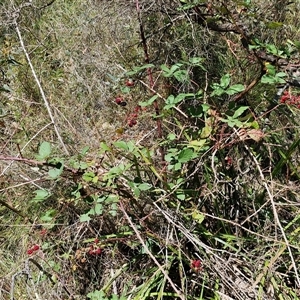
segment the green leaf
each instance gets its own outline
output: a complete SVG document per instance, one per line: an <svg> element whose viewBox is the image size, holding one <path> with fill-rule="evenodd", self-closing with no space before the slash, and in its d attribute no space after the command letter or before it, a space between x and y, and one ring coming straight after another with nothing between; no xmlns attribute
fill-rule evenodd
<svg viewBox="0 0 300 300"><path fill-rule="evenodd" d="M199 140L194 140L190 141L188 147L192 148L196 151L199 151L206 143L206 139L201 139Z"/></svg>
<svg viewBox="0 0 300 300"><path fill-rule="evenodd" d="M119 201L119 196L114 194L110 194L106 197L106 201L104 202L109 203L115 203Z"/></svg>
<svg viewBox="0 0 300 300"><path fill-rule="evenodd" d="M285 77L288 75L284 72L280 72L275 75L278 77Z"/></svg>
<svg viewBox="0 0 300 300"><path fill-rule="evenodd" d="M235 119L242 115L244 112L245 111L250 107L247 106L242 106L237 109L232 117L233 118Z"/></svg>
<svg viewBox="0 0 300 300"><path fill-rule="evenodd" d="M139 197L141 192L139 188L136 186L134 186L133 191L134 195L137 197Z"/></svg>
<svg viewBox="0 0 300 300"><path fill-rule="evenodd" d="M95 208L94 206L94 211L96 215L101 215L103 212L103 205L100 203L96 203Z"/></svg>
<svg viewBox="0 0 300 300"><path fill-rule="evenodd" d="M62 174L63 170L63 164L61 168L56 168L50 169L48 172L48 176L49 174L50 179L56 179Z"/></svg>
<svg viewBox="0 0 300 300"><path fill-rule="evenodd" d="M186 199L186 195L183 193L176 193L176 195L177 199L182 200L182 201Z"/></svg>
<svg viewBox="0 0 300 300"><path fill-rule="evenodd" d="M204 220L205 218L203 214L197 210L194 210L192 214L192 216L193 220L197 221L197 223L201 224Z"/></svg>
<svg viewBox="0 0 300 300"><path fill-rule="evenodd" d="M177 63L173 65L172 64L170 71L173 73L181 68L183 65L182 63Z"/></svg>
<svg viewBox="0 0 300 300"><path fill-rule="evenodd" d="M83 170L88 168L90 166L85 162L80 162L78 165L79 168Z"/></svg>
<svg viewBox="0 0 300 300"><path fill-rule="evenodd" d="M182 163L178 162L174 165L174 170L177 171L182 169Z"/></svg>
<svg viewBox="0 0 300 300"><path fill-rule="evenodd" d="M201 139L204 139L209 137L212 131L212 127L210 126L204 126L206 127L202 128L200 136Z"/></svg>
<svg viewBox="0 0 300 300"><path fill-rule="evenodd" d="M266 74L262 76L261 81L263 83L272 84L276 84L285 83L286 81L280 77L276 76L272 76L268 74Z"/></svg>
<svg viewBox="0 0 300 300"><path fill-rule="evenodd" d="M52 221L52 220L54 217L57 211L55 209L51 209L47 211L46 211L45 215L41 217L41 219L42 221L47 222Z"/></svg>
<svg viewBox="0 0 300 300"><path fill-rule="evenodd" d="M227 93L225 94L232 95L233 95L240 92L244 91L245 88L244 85L240 84L236 84L231 86L225 91Z"/></svg>
<svg viewBox="0 0 300 300"><path fill-rule="evenodd" d="M165 65L164 64L159 67L162 69L164 77L165 76L167 76L165 75L171 73L170 69Z"/></svg>
<svg viewBox="0 0 300 300"><path fill-rule="evenodd" d="M225 93L225 91L221 86L217 84L213 84L212 88L215 90L211 93L212 98L214 96L220 96Z"/></svg>
<svg viewBox="0 0 300 300"><path fill-rule="evenodd" d="M147 183L143 183L138 185L139 190L144 191L146 191L152 188L152 185Z"/></svg>
<svg viewBox="0 0 300 300"><path fill-rule="evenodd" d="M267 73L267 75L271 76L275 76L276 72L276 70L275 66L271 65L273 64L267 63L266 62L265 66Z"/></svg>
<svg viewBox="0 0 300 300"><path fill-rule="evenodd" d="M136 74L140 72L145 69L148 69L154 67L154 65L152 64L147 64L145 65L144 65L140 67L133 67L133 70L126 73L126 76L131 76Z"/></svg>
<svg viewBox="0 0 300 300"><path fill-rule="evenodd" d="M110 153L111 149L105 142L101 142L100 145L101 150L100 153L102 153L108 151L109 151Z"/></svg>
<svg viewBox="0 0 300 300"><path fill-rule="evenodd" d="M276 83L276 81L274 77L269 75L270 74L264 74L261 79L261 83L274 84Z"/></svg>
<svg viewBox="0 0 300 300"><path fill-rule="evenodd" d="M190 63L195 65L199 65L200 63L204 62L205 59L200 57L190 57L189 60Z"/></svg>
<svg viewBox="0 0 300 300"><path fill-rule="evenodd" d="M51 153L51 146L49 142L42 142L39 147L39 152L37 156L37 159L40 160L44 160L49 157L49 156Z"/></svg>
<svg viewBox="0 0 300 300"><path fill-rule="evenodd" d="M194 156L194 151L192 149L188 148L184 149L180 152L178 156L178 160L180 163L184 163L190 161Z"/></svg>
<svg viewBox="0 0 300 300"><path fill-rule="evenodd" d="M123 141L118 141L113 144L115 147L125 150L126 151L127 151L129 150L127 142Z"/></svg>
<svg viewBox="0 0 300 300"><path fill-rule="evenodd" d="M184 82L188 80L189 79L188 72L185 70L180 70L175 72L174 73L174 77L180 82Z"/></svg>
<svg viewBox="0 0 300 300"><path fill-rule="evenodd" d="M83 156L85 156L89 150L89 146L85 146L81 151L80 155L81 154Z"/></svg>
<svg viewBox="0 0 300 300"><path fill-rule="evenodd" d="M96 175L92 172L86 172L82 175L82 179L87 182L89 182L93 181L93 179L95 176Z"/></svg>
<svg viewBox="0 0 300 300"><path fill-rule="evenodd" d="M87 222L91 220L91 217L87 214L83 214L81 215L80 216L80 222Z"/></svg>
<svg viewBox="0 0 300 300"><path fill-rule="evenodd" d="M40 202L46 199L50 196L50 193L47 191L46 190L42 190L40 189L41 190L36 190L35 193L36 194L34 198L31 200L35 202Z"/></svg>
<svg viewBox="0 0 300 300"><path fill-rule="evenodd" d="M148 100L144 102L139 102L139 104L141 107L145 107L151 105L158 97L158 95L155 95Z"/></svg>
<svg viewBox="0 0 300 300"><path fill-rule="evenodd" d="M126 86L122 86L121 89L120 89L123 94L129 94L131 92L131 88Z"/></svg>
<svg viewBox="0 0 300 300"><path fill-rule="evenodd" d="M220 81L220 86L224 89L225 89L229 86L230 82L230 75L228 74L224 74L226 75L223 75Z"/></svg>
<svg viewBox="0 0 300 300"><path fill-rule="evenodd" d="M0 87L0 91L8 92L12 92L12 89L6 84L4 84Z"/></svg>
<svg viewBox="0 0 300 300"><path fill-rule="evenodd" d="M270 29L275 29L280 28L284 25L283 24L282 22L268 22L266 25L266 27Z"/></svg>

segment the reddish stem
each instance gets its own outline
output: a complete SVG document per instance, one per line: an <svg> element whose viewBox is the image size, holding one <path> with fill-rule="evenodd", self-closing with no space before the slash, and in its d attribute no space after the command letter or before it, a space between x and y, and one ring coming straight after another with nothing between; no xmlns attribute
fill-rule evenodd
<svg viewBox="0 0 300 300"><path fill-rule="evenodd" d="M144 51L146 65L147 64L151 63L150 62L149 54L145 34L140 12L139 2L140 1L136 0L136 7L138 18L140 29L140 31L141 39ZM154 83L153 74L151 68L147 68L147 71L149 80L149 84L152 90L153 88L154 90ZM162 139L162 131L161 120L157 117L157 126L158 137ZM158 117L159 116L159 108L157 100L156 99L153 103L155 111L156 116Z"/></svg>

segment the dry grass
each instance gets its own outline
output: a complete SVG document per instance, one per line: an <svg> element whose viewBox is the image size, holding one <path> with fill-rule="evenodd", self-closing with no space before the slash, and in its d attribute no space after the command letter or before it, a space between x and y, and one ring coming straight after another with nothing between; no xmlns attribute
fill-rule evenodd
<svg viewBox="0 0 300 300"><path fill-rule="evenodd" d="M299 155L298 110L294 107L276 106L265 122L265 114L276 87L259 84L246 96L257 123L264 132L263 140L256 143L242 138L241 132L221 121L220 116L232 115L237 107L231 107L226 98L210 96L212 83L217 83L226 72L232 74L232 83L250 83L260 71L260 65L251 62L251 56L239 43L240 39L230 33L220 35L195 23L195 15L177 11L175 2L141 2L142 18L154 69L155 91L165 99L171 94L204 91L204 98L180 104L177 111L165 110L162 118L164 139L164 149L158 146L156 121L152 117L152 107L139 111L137 126L128 127L128 118L140 101L145 101L152 96L146 72L136 75L134 86L126 90L126 72L145 63L143 46L140 42L140 29L134 3L125 1L56 1L41 10L41 1L32 1L32 5L22 7L18 20L19 36L10 24L15 9L22 6L18 1L5 1L1 18L1 69L3 73L1 84L10 87L11 93L0 92L1 161L0 167L0 299L33 299L83 299L91 292L102 290L107 296L115 294L130 299L299 299L299 238L299 202L298 173ZM267 43L285 43L283 35L297 41L296 16L292 10L282 11L271 3L257 3L244 15L254 33ZM160 160L160 150L185 149L202 134L201 129L208 124L213 124L213 129L207 141L207 148L177 170L168 169ZM187 66L192 81L175 83L164 78L159 66L164 63L171 65L180 61L187 61L191 57L203 57L206 71ZM212 107L202 118L186 118L186 108L195 108L204 99ZM43 140L52 144L51 160L39 166L36 155ZM270 29L262 19L263 14L269 22L277 15L285 25L276 31ZM49 180L48 170L64 162L66 168L56 180ZM80 218L93 208L103 209L87 222L80 222ZM49 191L49 198L33 200L36 190ZM43 248L28 256L27 250L36 243ZM115 103L115 96L122 96L128 105L123 107ZM102 249L101 255L90 254L91 249ZM194 261L201 261L201 269L192 268ZM99 177L90 182L85 172ZM80 153L86 145L89 149L87 155ZM261 22L260 27L251 22L256 18ZM125 171L118 173L123 164L129 168ZM145 189L137 191L141 184L148 184ZM121 140L127 143L112 144ZM167 137L171 132L176 138ZM76 168L79 163L86 167ZM179 197L184 192L185 200Z"/></svg>

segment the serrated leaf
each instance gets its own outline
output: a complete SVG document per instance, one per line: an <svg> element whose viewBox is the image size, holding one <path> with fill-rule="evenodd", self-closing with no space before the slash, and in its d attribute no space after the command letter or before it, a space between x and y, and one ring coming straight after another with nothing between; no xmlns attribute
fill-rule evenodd
<svg viewBox="0 0 300 300"><path fill-rule="evenodd" d="M194 154L194 151L192 149L186 148L188 149L184 149L181 151L180 152L178 156L178 160L180 163L184 163L189 161L193 158Z"/></svg>

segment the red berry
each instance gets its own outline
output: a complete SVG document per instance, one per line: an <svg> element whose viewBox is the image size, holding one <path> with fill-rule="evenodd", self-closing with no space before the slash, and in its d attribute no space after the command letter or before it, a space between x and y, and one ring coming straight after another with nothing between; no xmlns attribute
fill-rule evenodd
<svg viewBox="0 0 300 300"><path fill-rule="evenodd" d="M137 116L137 113L134 113L130 115L134 118L137 118L138 114Z"/></svg>
<svg viewBox="0 0 300 300"><path fill-rule="evenodd" d="M87 252L91 255L94 255L95 254L95 250L89 250L89 252Z"/></svg>
<svg viewBox="0 0 300 300"><path fill-rule="evenodd" d="M137 121L135 119L131 119L130 121L129 119L128 126L131 127L132 127L137 124Z"/></svg>
<svg viewBox="0 0 300 300"><path fill-rule="evenodd" d="M36 244L32 247L33 252L34 251L36 251L40 249L40 246Z"/></svg>
<svg viewBox="0 0 300 300"><path fill-rule="evenodd" d="M134 84L133 80L129 79L127 80L126 80L125 84L127 87L131 87L135 85Z"/></svg>
<svg viewBox="0 0 300 300"><path fill-rule="evenodd" d="M115 99L115 103L120 104L123 100L123 98L122 97L118 97Z"/></svg>
<svg viewBox="0 0 300 300"><path fill-rule="evenodd" d="M95 238L94 242L96 245L99 241L99 239L97 238Z"/></svg>
<svg viewBox="0 0 300 300"><path fill-rule="evenodd" d="M34 252L33 249L28 249L27 252L28 255L30 255Z"/></svg>
<svg viewBox="0 0 300 300"><path fill-rule="evenodd" d="M193 262L192 260L191 267L195 272L198 272L202 270L202 264L201 260L194 260Z"/></svg>
<svg viewBox="0 0 300 300"><path fill-rule="evenodd" d="M101 248L97 248L95 251L96 256L97 255L100 255L102 253L102 249Z"/></svg>
<svg viewBox="0 0 300 300"><path fill-rule="evenodd" d="M40 235L46 235L47 231L47 229L43 229L40 231Z"/></svg>

